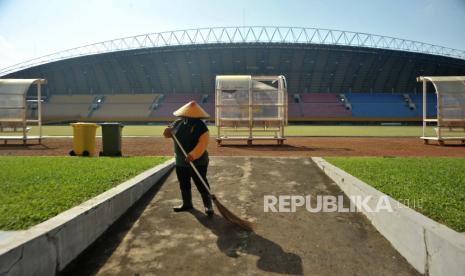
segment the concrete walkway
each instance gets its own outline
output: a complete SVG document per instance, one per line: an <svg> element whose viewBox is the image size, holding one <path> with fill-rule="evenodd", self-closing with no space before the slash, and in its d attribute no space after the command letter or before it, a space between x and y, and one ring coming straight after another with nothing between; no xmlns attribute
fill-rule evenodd
<svg viewBox="0 0 465 276"><path fill-rule="evenodd" d="M293 213L264 213L263 208L263 195L341 195L340 189L323 174L309 158L214 157L211 161L209 180L220 201L235 213L256 223L257 231L253 234L244 232L230 225L217 214L210 220L199 210L203 210L198 192L194 192L194 205L199 209L190 213L173 213L172 206L180 203L178 183L173 172L164 183L146 196L108 231L103 237L68 268L66 274L86 275L90 274L107 275L242 275L284 274L304 275L417 275L416 271L404 260L360 213L311 213L302 208Z"/></svg>

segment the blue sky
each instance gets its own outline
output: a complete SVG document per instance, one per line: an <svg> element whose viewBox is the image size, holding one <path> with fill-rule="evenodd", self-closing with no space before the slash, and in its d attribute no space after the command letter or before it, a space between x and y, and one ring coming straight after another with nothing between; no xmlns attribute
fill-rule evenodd
<svg viewBox="0 0 465 276"><path fill-rule="evenodd" d="M295 0L253 0L217 1L203 0L190 1L174 0L156 1L140 0L136 1L84 0L77 1L71 0L0 0L0 68L58 51L100 41L139 34L199 27L255 25L313 27L365 32L414 40L465 50L465 0L309 0L305 1Z"/></svg>

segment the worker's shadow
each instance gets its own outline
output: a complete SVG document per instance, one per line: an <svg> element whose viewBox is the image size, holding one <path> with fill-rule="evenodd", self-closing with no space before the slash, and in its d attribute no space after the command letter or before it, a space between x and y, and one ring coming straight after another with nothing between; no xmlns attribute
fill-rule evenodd
<svg viewBox="0 0 465 276"><path fill-rule="evenodd" d="M200 223L209 229L218 237L217 244L219 249L225 254L230 257L236 258L243 254L251 254L260 258L257 261L257 267L266 272L271 272L284 274L303 275L302 261L300 257L293 253L283 251L281 246L257 234L243 231L225 220L220 216L215 214L211 219L203 213L195 209L190 212Z"/></svg>

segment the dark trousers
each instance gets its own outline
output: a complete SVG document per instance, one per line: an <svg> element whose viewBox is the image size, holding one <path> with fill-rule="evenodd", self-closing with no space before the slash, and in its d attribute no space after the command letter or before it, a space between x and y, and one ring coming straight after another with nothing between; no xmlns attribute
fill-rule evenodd
<svg viewBox="0 0 465 276"><path fill-rule="evenodd" d="M205 204L211 205L210 200L209 194L207 190L192 168L188 167L176 166L176 174L180 185L181 193L190 195L191 187L191 178L193 179L195 186L196 184L197 189L201 195L204 203ZM210 187L206 178L208 166L197 166L197 169L202 177L205 181L208 187Z"/></svg>

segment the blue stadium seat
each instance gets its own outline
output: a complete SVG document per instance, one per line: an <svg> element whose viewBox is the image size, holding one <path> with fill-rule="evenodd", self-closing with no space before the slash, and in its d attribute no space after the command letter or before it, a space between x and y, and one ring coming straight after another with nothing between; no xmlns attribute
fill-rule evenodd
<svg viewBox="0 0 465 276"><path fill-rule="evenodd" d="M404 100L403 93L392 93L394 94L382 93L354 92L345 94L352 106L352 115L355 117L376 117L403 118L422 117L422 95L416 94L409 94L412 101L415 105L417 109L411 110ZM436 115L436 99L434 94L428 95L428 116L432 117Z"/></svg>

